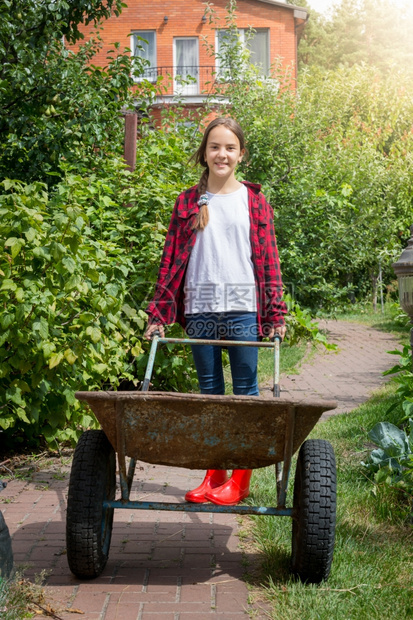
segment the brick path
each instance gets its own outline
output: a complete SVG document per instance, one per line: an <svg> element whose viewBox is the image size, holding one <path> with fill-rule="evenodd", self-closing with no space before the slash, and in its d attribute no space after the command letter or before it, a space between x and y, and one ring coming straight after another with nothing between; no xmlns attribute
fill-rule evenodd
<svg viewBox="0 0 413 620"><path fill-rule="evenodd" d="M387 352L399 348L397 339L392 335L362 324L322 319L319 323L320 328L328 332L328 341L338 345L338 351L320 351L315 359L311 359L300 366L299 375L289 375L281 378L281 393L290 395L293 400L314 396L332 398L338 401L338 408L322 415L322 420L334 415L350 411L366 401L372 392L385 383L386 379L381 374L397 362L397 358ZM271 397L269 385L261 389L262 394Z"/></svg>
<svg viewBox="0 0 413 620"><path fill-rule="evenodd" d="M0 495L0 505L13 538L15 564L26 566L26 576L32 578L43 569L47 570L46 590L56 615L63 620L73 619L75 609L83 613L80 617L89 620L200 620L207 619L236 620L249 617L268 618L264 611L249 605L247 588L242 578L247 563L253 564L258 560L250 553L244 556L239 547L237 518L229 515L220 515L135 511L116 511L109 561L101 577L92 581L80 582L69 573L65 553L65 507L69 466L37 471L29 482L14 479ZM349 411L368 398L371 392L384 381L380 373L394 363L394 357L385 353L396 345L392 336L358 324L329 321L320 325L329 330L329 338L340 345L339 352L321 352L312 360L303 364L298 375L282 378L282 389L289 392L294 399L314 394L337 398L339 402L338 412ZM182 501L186 490L196 486L202 480L202 472L141 464L136 473L131 498L158 501Z"/></svg>

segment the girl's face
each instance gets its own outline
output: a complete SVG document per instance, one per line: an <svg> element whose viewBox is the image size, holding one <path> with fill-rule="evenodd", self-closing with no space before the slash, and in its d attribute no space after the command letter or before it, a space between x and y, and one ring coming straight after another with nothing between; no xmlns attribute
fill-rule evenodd
<svg viewBox="0 0 413 620"><path fill-rule="evenodd" d="M235 169L238 163L242 160L245 150L240 148L240 143L238 137L229 129L223 125L219 125L211 130L208 136L204 157L208 167L210 175L223 180L227 179L234 175Z"/></svg>

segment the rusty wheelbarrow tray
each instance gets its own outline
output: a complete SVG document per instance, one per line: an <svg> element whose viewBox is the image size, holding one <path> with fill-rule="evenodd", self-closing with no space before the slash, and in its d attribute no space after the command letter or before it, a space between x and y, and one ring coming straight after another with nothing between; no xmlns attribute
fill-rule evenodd
<svg viewBox="0 0 413 620"><path fill-rule="evenodd" d="M67 526L68 565L77 577L86 578L98 576L105 566L109 551L114 508L272 515L293 517L293 568L304 580L317 581L326 577L330 569L334 539L334 525L328 529L328 548L317 574L313 561L309 569L297 565L308 563L308 553L299 552L308 545L296 539L303 539L303 526L299 524L299 513L303 515L305 496L314 480L307 480L308 459L316 460L316 479L321 468L327 468L327 492L335 497L335 466L331 445L321 440L310 440L304 443L300 453L295 486L293 507L286 507L286 496L292 456L300 447L324 411L336 408L336 402L318 399L294 401L279 396L279 338L273 343L261 343L160 338L154 336L142 392L78 392L75 397L89 404L104 431L86 431L81 438L75 452L69 489ZM221 346L257 346L274 348L274 398L270 399L254 396L225 396L147 391L158 343L207 344ZM194 469L251 469L275 465L277 505L269 507L244 505L226 506L203 504L130 501L130 491L137 461ZM78 522L84 523L84 511L95 514L88 526L93 545L80 536ZM115 451L118 457L121 491L121 499L115 500ZM85 470L89 471L89 485L84 489ZM100 482L97 499L95 486ZM319 451L325 455L320 461ZM131 457L127 468L126 457Z"/></svg>

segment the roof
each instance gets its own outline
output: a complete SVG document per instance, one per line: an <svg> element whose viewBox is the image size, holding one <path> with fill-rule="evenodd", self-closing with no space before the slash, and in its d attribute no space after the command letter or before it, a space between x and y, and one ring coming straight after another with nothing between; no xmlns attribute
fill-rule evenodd
<svg viewBox="0 0 413 620"><path fill-rule="evenodd" d="M305 13L305 15L295 15L293 16L299 18L303 19L306 19L308 14L309 14L309 10L307 8L298 6L297 5L289 4L285 2L277 0L258 0L259 2L263 2L284 8L290 9L299 12Z"/></svg>

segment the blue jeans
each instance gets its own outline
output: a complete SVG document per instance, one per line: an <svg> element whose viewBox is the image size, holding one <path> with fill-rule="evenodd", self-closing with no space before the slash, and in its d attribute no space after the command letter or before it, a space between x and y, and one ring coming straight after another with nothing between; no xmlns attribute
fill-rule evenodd
<svg viewBox="0 0 413 620"><path fill-rule="evenodd" d="M186 333L189 338L217 340L222 339L226 340L251 341L258 341L258 326L256 312L228 312L226 313L207 313L186 315ZM225 389L222 362L222 347L211 345L192 345L192 352L198 377L201 393L206 394L225 394ZM233 388L233 394L238 395L259 395L257 377L258 347L236 347L228 346Z"/></svg>

